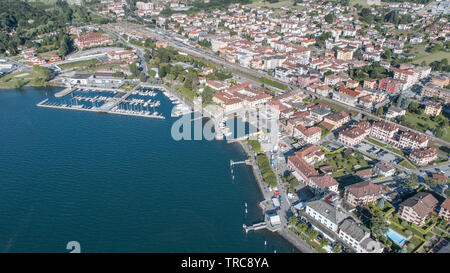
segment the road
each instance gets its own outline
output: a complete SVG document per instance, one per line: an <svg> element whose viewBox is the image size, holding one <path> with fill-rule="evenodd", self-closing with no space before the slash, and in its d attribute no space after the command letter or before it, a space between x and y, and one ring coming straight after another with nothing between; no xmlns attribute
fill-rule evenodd
<svg viewBox="0 0 450 273"><path fill-rule="evenodd" d="M139 47L135 45L130 43L122 37L122 36L108 28L106 28L102 27L102 30L106 32L110 35L117 37L121 42L132 48L136 50L136 53L139 58L140 58L140 62L143 69L144 74L148 77L148 68L147 63L145 59L145 54L144 50Z"/></svg>

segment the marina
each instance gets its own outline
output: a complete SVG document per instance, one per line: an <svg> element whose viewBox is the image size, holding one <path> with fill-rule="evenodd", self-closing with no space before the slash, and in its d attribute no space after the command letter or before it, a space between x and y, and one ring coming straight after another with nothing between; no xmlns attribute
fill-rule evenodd
<svg viewBox="0 0 450 273"><path fill-rule="evenodd" d="M108 89L83 87L69 87L42 101L36 105L40 107L75 110L97 112L135 116L162 119L166 118L156 110L162 103L154 98L161 89L152 87L145 87L139 86L129 92L118 89Z"/></svg>

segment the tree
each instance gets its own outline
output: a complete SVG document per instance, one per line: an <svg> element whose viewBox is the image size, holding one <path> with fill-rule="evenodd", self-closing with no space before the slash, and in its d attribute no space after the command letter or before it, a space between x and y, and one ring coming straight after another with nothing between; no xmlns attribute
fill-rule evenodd
<svg viewBox="0 0 450 273"><path fill-rule="evenodd" d="M417 188L418 184L418 182L417 178L418 178L417 174L413 173L412 173L410 177L404 181L404 187L407 189L413 189Z"/></svg>
<svg viewBox="0 0 450 273"><path fill-rule="evenodd" d="M334 20L335 17L334 14L330 13L328 14L324 17L325 21L329 24L332 24Z"/></svg>
<svg viewBox="0 0 450 273"><path fill-rule="evenodd" d="M293 216L289 218L289 226L294 227L298 224L298 218L294 216Z"/></svg>
<svg viewBox="0 0 450 273"><path fill-rule="evenodd" d="M316 232L316 230L312 228L308 228L306 231L306 235L311 239L313 240L317 238L319 234L317 230Z"/></svg>
<svg viewBox="0 0 450 273"><path fill-rule="evenodd" d="M327 238L323 237L319 240L319 242L321 246L322 247L323 247L329 244L329 240Z"/></svg>
<svg viewBox="0 0 450 273"><path fill-rule="evenodd" d="M297 225L297 230L302 233L306 232L307 228L308 230L308 225L304 223L301 223Z"/></svg>
<svg viewBox="0 0 450 273"><path fill-rule="evenodd" d="M369 218L369 227L373 233L378 234L383 234L385 233L387 229L387 225L385 221L384 215L382 211L378 209L373 209Z"/></svg>
<svg viewBox="0 0 450 273"><path fill-rule="evenodd" d="M146 82L147 78L147 77L144 72L141 72L139 76L139 80L142 82Z"/></svg>
<svg viewBox="0 0 450 273"><path fill-rule="evenodd" d="M342 253L342 249L340 245L338 244L336 244L333 248L333 252L336 253Z"/></svg>
<svg viewBox="0 0 450 273"><path fill-rule="evenodd" d="M140 73L140 71L138 67L135 63L131 63L133 64L129 64L129 67L130 71L134 77L138 77Z"/></svg>

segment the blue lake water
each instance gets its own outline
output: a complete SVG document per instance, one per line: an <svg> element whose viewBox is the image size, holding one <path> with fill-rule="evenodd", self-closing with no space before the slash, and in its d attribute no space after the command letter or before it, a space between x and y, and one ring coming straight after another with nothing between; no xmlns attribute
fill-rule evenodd
<svg viewBox="0 0 450 273"><path fill-rule="evenodd" d="M171 138L170 129L175 119L170 118L171 103L161 94L156 97L162 104L157 110L167 116L165 120L67 110L50 109L37 107L37 103L50 96L59 89L25 88L18 90L0 90L0 252L68 252L65 245L70 241L79 241L82 252L274 252L294 252L294 248L281 237L268 231L261 231L245 234L241 224L250 224L262 219L261 212L257 205L262 198L250 168L246 166L235 166L233 182L229 164L230 160L241 160L246 157L238 144L227 144L223 141L176 141ZM245 213L244 203L248 203L248 214Z"/></svg>

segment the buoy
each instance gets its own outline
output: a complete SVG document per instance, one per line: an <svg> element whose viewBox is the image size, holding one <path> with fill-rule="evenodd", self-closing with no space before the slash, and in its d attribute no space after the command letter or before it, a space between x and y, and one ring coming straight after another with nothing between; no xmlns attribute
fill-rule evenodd
<svg viewBox="0 0 450 273"><path fill-rule="evenodd" d="M267 245L267 241L264 241L264 245L266 246Z"/></svg>
<svg viewBox="0 0 450 273"><path fill-rule="evenodd" d="M248 212L247 207L245 210L246 215Z"/></svg>
<svg viewBox="0 0 450 273"><path fill-rule="evenodd" d="M245 207L247 207L247 203L245 203Z"/></svg>

